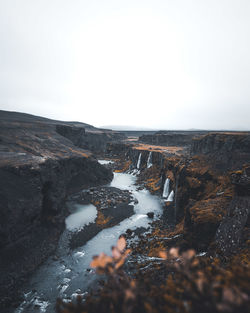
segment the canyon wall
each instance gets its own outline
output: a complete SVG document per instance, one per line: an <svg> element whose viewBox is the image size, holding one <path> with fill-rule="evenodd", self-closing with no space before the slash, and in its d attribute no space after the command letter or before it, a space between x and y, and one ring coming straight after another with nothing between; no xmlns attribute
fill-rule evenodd
<svg viewBox="0 0 250 313"><path fill-rule="evenodd" d="M77 146L84 149L89 150L95 153L105 153L107 150L107 145L112 142L122 141L125 137L125 135L118 132L105 130L100 130L86 129L81 127L65 125L56 125L56 131L61 135L67 138L73 142Z"/></svg>
<svg viewBox="0 0 250 313"><path fill-rule="evenodd" d="M66 197L70 194L86 187L109 183L113 176L112 171L99 164L92 156L91 152L82 149L74 145L81 136L85 134L85 129L71 125L67 126L67 136L61 136L58 132L57 123L42 120L19 114L16 119L11 113L0 115L0 233L1 273L0 291L2 302L8 293L14 291L16 287L28 273L33 271L37 266L47 258L56 247L57 241L64 226L64 219L67 214L64 204Z"/></svg>
<svg viewBox="0 0 250 313"><path fill-rule="evenodd" d="M144 145L144 149L140 144L116 147L116 153L122 155L125 151L125 158L129 165L128 170L141 170L137 181L153 193L162 196L165 182L169 178L169 194L172 190L174 194L173 201L165 201L165 207L163 217L165 225L182 223L183 230L182 245L195 248L199 251L209 250L212 254L219 250L222 255L227 255L236 251L246 240L249 235L250 215L249 158L250 152L249 145L250 133L212 133L192 139L191 154L173 155L166 154L165 149L154 150L153 146ZM147 168L147 161L151 152L152 167ZM140 155L140 169L136 168Z"/></svg>
<svg viewBox="0 0 250 313"><path fill-rule="evenodd" d="M225 170L232 169L236 169L242 166L245 162L249 162L250 146L250 132L235 133L231 132L232 133L213 133L198 137L192 140L191 151L191 155L205 155L218 169Z"/></svg>
<svg viewBox="0 0 250 313"><path fill-rule="evenodd" d="M202 132L190 131L191 132L185 131L160 131L153 134L145 134L139 137L139 141L144 143L163 146L190 146L192 142L192 139L202 134Z"/></svg>

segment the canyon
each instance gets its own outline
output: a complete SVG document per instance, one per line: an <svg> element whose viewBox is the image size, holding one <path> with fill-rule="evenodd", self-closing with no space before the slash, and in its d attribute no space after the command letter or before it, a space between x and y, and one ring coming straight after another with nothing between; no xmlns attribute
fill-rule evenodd
<svg viewBox="0 0 250 313"><path fill-rule="evenodd" d="M9 312L23 300L21 296L12 296L20 290L27 280L51 256L58 259L58 242L63 241L61 249L65 249L66 241L68 253L77 247L86 247L92 240L92 247L84 250L94 252L96 242L102 242L101 234L107 234L112 227L118 227L117 234L125 234L126 238L132 240L131 246L136 257L147 254L150 258L156 258L161 250L177 246L184 251L192 248L198 253L205 253L206 257L226 259L229 265L236 254L239 260L249 259L250 212L250 133L246 132L166 131L153 133L135 132L131 137L124 131L101 130L85 123L56 121L20 113L0 111L0 243L1 259L0 288L1 304L5 311ZM74 203L81 205L93 204L96 208L93 221L74 234L65 231L65 218L74 212ZM46 267L41 267L41 273L37 275L37 287L42 274L47 272ZM121 178L128 179L129 183L124 185L114 183ZM103 247L105 253L110 247L111 242ZM134 220L140 216L142 222ZM22 312L30 312L24 307ZM78 278L74 284L79 283Z"/></svg>

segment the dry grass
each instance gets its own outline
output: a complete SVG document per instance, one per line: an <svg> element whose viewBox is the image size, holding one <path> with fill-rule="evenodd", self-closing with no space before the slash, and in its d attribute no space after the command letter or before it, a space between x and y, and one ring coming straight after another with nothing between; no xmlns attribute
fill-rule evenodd
<svg viewBox="0 0 250 313"><path fill-rule="evenodd" d="M179 155L181 155L181 153L183 150L183 148L182 147L170 146L161 146L145 144L139 144L135 146L134 145L133 149L138 150L143 150L155 152L168 153Z"/></svg>

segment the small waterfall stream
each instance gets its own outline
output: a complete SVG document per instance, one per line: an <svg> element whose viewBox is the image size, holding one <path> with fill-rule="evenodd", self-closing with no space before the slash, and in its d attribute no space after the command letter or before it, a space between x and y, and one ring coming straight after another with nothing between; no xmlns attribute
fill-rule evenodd
<svg viewBox="0 0 250 313"><path fill-rule="evenodd" d="M166 201L168 202L172 202L174 199L174 191L172 190L169 195Z"/></svg>
<svg viewBox="0 0 250 313"><path fill-rule="evenodd" d="M137 163L137 168L139 171L141 164L141 158L142 154L140 152L139 157Z"/></svg>
<svg viewBox="0 0 250 313"><path fill-rule="evenodd" d="M153 165L152 162L152 151L150 151L149 154L147 161L147 168L149 168Z"/></svg>
<svg viewBox="0 0 250 313"><path fill-rule="evenodd" d="M170 180L168 177L165 181L163 191L162 197L164 198L168 198L169 194L169 190Z"/></svg>

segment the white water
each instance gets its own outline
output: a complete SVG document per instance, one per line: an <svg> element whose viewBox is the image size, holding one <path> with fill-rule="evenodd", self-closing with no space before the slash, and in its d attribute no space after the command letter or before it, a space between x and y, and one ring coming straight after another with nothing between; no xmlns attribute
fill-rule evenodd
<svg viewBox="0 0 250 313"><path fill-rule="evenodd" d="M143 154L140 153L138 158L137 165L137 169L139 170L140 169L141 161L141 155Z"/></svg>
<svg viewBox="0 0 250 313"><path fill-rule="evenodd" d="M67 217L65 220L66 226L67 229L71 231L75 231L82 228L92 222L94 222L97 216L97 210L95 206L91 204L84 205L78 204L73 204L74 209L75 207L75 212Z"/></svg>
<svg viewBox="0 0 250 313"><path fill-rule="evenodd" d="M169 194L169 190L170 180L168 177L165 181L163 191L162 197L164 198L168 198Z"/></svg>
<svg viewBox="0 0 250 313"><path fill-rule="evenodd" d="M147 168L149 168L153 165L152 162L152 151L150 151L149 154L147 161Z"/></svg>
<svg viewBox="0 0 250 313"><path fill-rule="evenodd" d="M168 202L172 202L174 199L174 191L172 190L169 195L166 201Z"/></svg>
<svg viewBox="0 0 250 313"><path fill-rule="evenodd" d="M101 165L105 165L114 163L114 161L108 160L98 160L98 161Z"/></svg>
<svg viewBox="0 0 250 313"><path fill-rule="evenodd" d="M69 298L72 299L76 294L77 289L81 293L85 293L91 283L97 279L96 273L88 268L93 256L103 252L111 255L111 246L115 244L120 235L128 229L134 230L139 227L149 227L152 220L147 217L147 212L153 212L156 219L162 214L162 205L160 199L156 196L152 196L146 189L137 191L135 185L136 177L130 174L118 173L114 173L113 181L110 184L110 186L125 190L130 190L134 198L138 199L138 203L134 205L134 215L124 220L119 224L113 227L104 229L95 236L84 245L74 250L69 254L65 253L63 249L58 248L61 252L57 261L51 258L34 273L24 291L27 295L25 300L14 313L24 313L43 312L50 313L54 312L55 301L57 297ZM34 306L39 302L40 306Z"/></svg>

